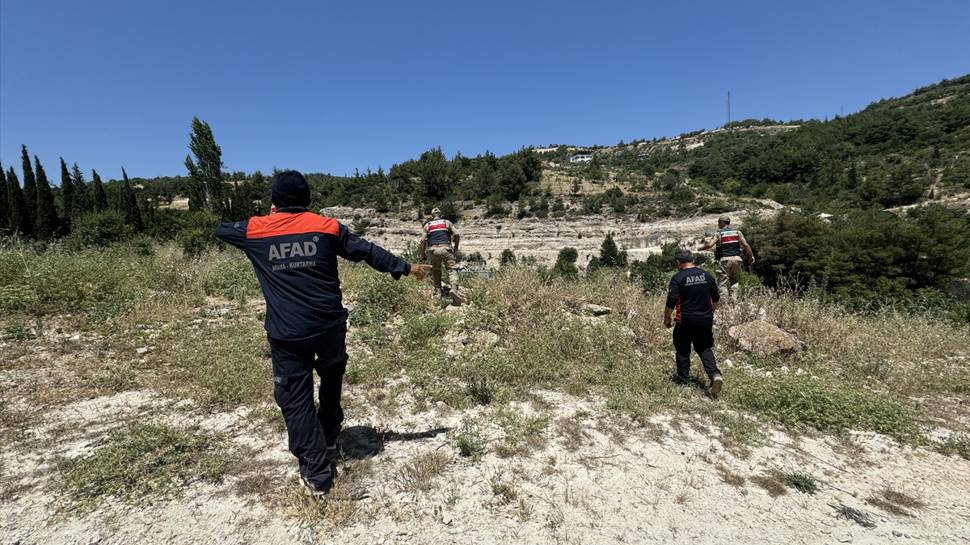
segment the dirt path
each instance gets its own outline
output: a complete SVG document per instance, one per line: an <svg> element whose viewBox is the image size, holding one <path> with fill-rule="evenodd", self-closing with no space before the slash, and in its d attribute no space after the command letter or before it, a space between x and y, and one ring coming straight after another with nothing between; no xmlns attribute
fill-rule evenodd
<svg viewBox="0 0 970 545"><path fill-rule="evenodd" d="M413 413L405 399L393 418L365 409L362 393L349 389L341 486L366 488L370 497L359 502L333 501L320 508L304 499L294 482L295 466L286 450L284 433L259 423L250 409L207 415L185 402L174 403L147 392L127 392L66 405L51 411L43 424L30 429L22 442L4 447L0 455L3 471L2 542L7 544L142 543L198 544L203 543L503 543L968 543L970 534L970 461L901 446L869 433L842 440L825 437L794 438L774 430L762 446L746 451L694 419L671 415L655 417L644 427L608 417L602 403L539 392L541 403L515 404L503 413L486 406L459 413L443 407ZM192 425L227 434L248 463L218 485L190 485L180 499L133 505L111 502L81 517L62 511L57 460L92 453L113 425L131 419L161 421L177 427ZM454 438L470 421L477 424L490 449L479 461L458 455ZM819 491L811 496L786 486L774 476L797 471L819 479ZM511 414L520 419L545 418L546 428L512 437L500 420ZM884 499L887 489L926 504L894 515ZM876 526L868 528L838 516L836 508L843 505L866 512Z"/></svg>

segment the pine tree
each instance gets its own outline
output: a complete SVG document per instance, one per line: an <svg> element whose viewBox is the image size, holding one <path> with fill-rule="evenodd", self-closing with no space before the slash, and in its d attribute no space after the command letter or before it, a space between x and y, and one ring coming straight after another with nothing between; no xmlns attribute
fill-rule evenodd
<svg viewBox="0 0 970 545"><path fill-rule="evenodd" d="M96 171L92 169L92 209L96 212L102 212L108 208L108 203L106 194L100 177Z"/></svg>
<svg viewBox="0 0 970 545"><path fill-rule="evenodd" d="M60 157L61 181L61 192L63 208L63 227L66 232L70 231L72 221L76 214L76 197L74 185L64 159Z"/></svg>
<svg viewBox="0 0 970 545"><path fill-rule="evenodd" d="M601 245L599 260L602 266L611 267L615 267L620 265L619 260L620 251L614 241L612 233L608 233Z"/></svg>
<svg viewBox="0 0 970 545"><path fill-rule="evenodd" d="M35 219L35 232L38 239L44 240L48 240L54 237L57 232L60 222L56 210L52 191L45 172L38 158L34 156L36 175L36 191L37 207Z"/></svg>
<svg viewBox="0 0 970 545"><path fill-rule="evenodd" d="M225 209L225 189L222 182L222 172L221 149L216 143L210 126L205 122L194 117L192 121L192 130L189 147L192 154L186 156L185 165L189 173L189 209L194 210L206 210L211 213L222 215ZM195 161L191 158L195 154Z"/></svg>
<svg viewBox="0 0 970 545"><path fill-rule="evenodd" d="M8 213L8 223L12 232L26 236L28 236L34 232L30 223L30 217L27 213L25 198L18 179L13 167L9 167L7 174L7 188L8 204L9 208Z"/></svg>
<svg viewBox="0 0 970 545"><path fill-rule="evenodd" d="M27 216L29 226L26 230L22 231L24 235L29 237L33 236L35 232L34 227L36 223L37 197L37 186L35 176L27 150L26 146L22 144L22 165L24 178L23 189L23 194L25 205L24 212Z"/></svg>
<svg viewBox="0 0 970 545"><path fill-rule="evenodd" d="M6 231L8 226L9 216L6 175L2 167L2 163L0 163L0 232Z"/></svg>
<svg viewBox="0 0 970 545"><path fill-rule="evenodd" d="M91 206L90 198L83 174L76 163L74 163L71 172L71 177L75 192L75 214L78 216L90 212Z"/></svg>
<svg viewBox="0 0 970 545"><path fill-rule="evenodd" d="M132 188L125 169L123 167L122 208L126 223L132 227L135 231L139 232L143 230L143 224L141 215L136 196Z"/></svg>

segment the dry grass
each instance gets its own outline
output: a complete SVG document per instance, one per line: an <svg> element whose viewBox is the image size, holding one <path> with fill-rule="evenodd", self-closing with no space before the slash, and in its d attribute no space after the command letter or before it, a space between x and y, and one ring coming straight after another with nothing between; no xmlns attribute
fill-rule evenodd
<svg viewBox="0 0 970 545"><path fill-rule="evenodd" d="M742 475L721 464L715 465L715 467L724 483L728 484L735 487L742 488L746 482L746 478Z"/></svg>
<svg viewBox="0 0 970 545"><path fill-rule="evenodd" d="M881 490L876 494L869 496L866 500L867 503L894 515L911 517L915 515L913 512L921 510L926 507L926 503L919 499L909 494L893 489L886 487Z"/></svg>
<svg viewBox="0 0 970 545"><path fill-rule="evenodd" d="M770 497L776 497L787 494L786 479L786 475L778 471L772 471L762 475L750 477L749 480L763 489L768 493Z"/></svg>
<svg viewBox="0 0 970 545"><path fill-rule="evenodd" d="M402 465L397 471L394 478L397 487L402 491L414 494L431 490L434 480L442 475L452 461L452 454L438 450L420 453Z"/></svg>
<svg viewBox="0 0 970 545"><path fill-rule="evenodd" d="M373 471L371 460L362 460L344 467L329 494L322 499L310 496L296 477L289 478L281 489L269 499L269 503L277 511L285 516L296 519L309 526L323 530L341 528L358 522L366 514L365 503L359 499L368 492L365 485L369 481Z"/></svg>

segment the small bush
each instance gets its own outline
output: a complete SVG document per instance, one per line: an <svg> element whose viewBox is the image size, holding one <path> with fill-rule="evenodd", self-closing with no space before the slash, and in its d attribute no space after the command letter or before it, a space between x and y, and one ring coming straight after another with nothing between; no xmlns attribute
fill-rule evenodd
<svg viewBox="0 0 970 545"><path fill-rule="evenodd" d="M74 219L72 223L72 230L69 240L69 244L80 248L94 246L103 246L127 240L134 235L134 229L126 222L123 213L113 210L106 210L101 212L86 214Z"/></svg>
<svg viewBox="0 0 970 545"><path fill-rule="evenodd" d="M803 493L814 495L818 489L818 483L815 478L807 474L799 472L794 472L786 475L785 481L786 485Z"/></svg>
<svg viewBox="0 0 970 545"><path fill-rule="evenodd" d="M216 245L217 240L212 229L194 228L181 233L178 240L183 252L187 256L196 256L201 254L210 248Z"/></svg>
<svg viewBox="0 0 970 545"><path fill-rule="evenodd" d="M458 432L454 435L454 444L459 453L463 457L468 457L475 461L479 460L485 453L487 449L487 444L486 440L477 426L470 422L466 421Z"/></svg>

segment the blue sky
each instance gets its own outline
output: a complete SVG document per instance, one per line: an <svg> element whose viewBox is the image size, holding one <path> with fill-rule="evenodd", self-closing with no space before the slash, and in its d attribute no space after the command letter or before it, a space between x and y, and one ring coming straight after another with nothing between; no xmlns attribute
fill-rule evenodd
<svg viewBox="0 0 970 545"><path fill-rule="evenodd" d="M132 176L183 175L191 117L197 116L211 123L228 170L269 171L276 167L340 174L401 162L437 145L450 154L506 153L525 145L556 143L607 144L718 126L725 121L725 92L731 90L733 118L821 118L855 111L877 99L904 94L919 86L970 73L970 4L967 0L782 2L778 1L593 2L461 1L322 2L171 1L167 2L0 0L0 161L20 167L19 144L26 143L56 178L58 156L107 177L118 177L123 165Z"/></svg>

